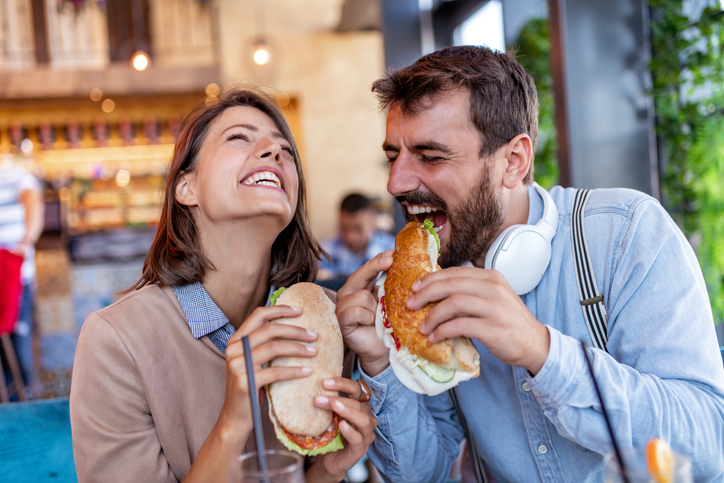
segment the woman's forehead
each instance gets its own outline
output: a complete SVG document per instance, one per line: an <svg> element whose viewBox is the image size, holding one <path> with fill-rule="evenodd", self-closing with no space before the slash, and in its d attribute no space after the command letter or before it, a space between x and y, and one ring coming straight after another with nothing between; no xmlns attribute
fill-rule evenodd
<svg viewBox="0 0 724 483"><path fill-rule="evenodd" d="M247 129L252 131L261 130L268 132L274 137L282 139L286 138L273 119L267 114L257 108L249 106L234 106L224 110L215 120L209 131L222 132L236 126Z"/></svg>

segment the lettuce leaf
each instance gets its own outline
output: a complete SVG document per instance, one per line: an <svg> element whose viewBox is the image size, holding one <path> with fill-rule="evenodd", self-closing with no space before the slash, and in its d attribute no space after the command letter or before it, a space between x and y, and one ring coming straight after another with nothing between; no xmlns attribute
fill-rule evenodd
<svg viewBox="0 0 724 483"><path fill-rule="evenodd" d="M282 293L286 290L286 287L280 287L280 288L273 292L269 300L270 301L270 305L273 306L276 304L277 300Z"/></svg>
<svg viewBox="0 0 724 483"><path fill-rule="evenodd" d="M433 221L429 219L425 219L423 226L431 233L434 238L436 242L438 252L439 254L440 248L440 242L438 234L435 232L434 227Z"/></svg>
<svg viewBox="0 0 724 483"><path fill-rule="evenodd" d="M301 454L304 456L313 456L336 451L344 448L344 446L341 438L341 434L338 430L335 438L325 446L320 448L309 450L302 448L288 438L282 429L279 427L276 431L276 435L280 442L282 442L288 449Z"/></svg>

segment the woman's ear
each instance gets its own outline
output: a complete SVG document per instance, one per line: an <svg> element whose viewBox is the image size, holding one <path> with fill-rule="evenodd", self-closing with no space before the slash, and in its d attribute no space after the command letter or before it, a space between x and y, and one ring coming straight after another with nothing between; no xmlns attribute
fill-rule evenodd
<svg viewBox="0 0 724 483"><path fill-rule="evenodd" d="M507 164L505 169L504 180L503 184L508 188L512 188L518 185L524 179L530 168L533 157L532 142L530 138L527 134L519 134L508 143L508 155Z"/></svg>
<svg viewBox="0 0 724 483"><path fill-rule="evenodd" d="M175 199L180 203L187 206L196 206L198 203L194 193L194 187L195 175L192 173L186 172L177 181L175 189Z"/></svg>

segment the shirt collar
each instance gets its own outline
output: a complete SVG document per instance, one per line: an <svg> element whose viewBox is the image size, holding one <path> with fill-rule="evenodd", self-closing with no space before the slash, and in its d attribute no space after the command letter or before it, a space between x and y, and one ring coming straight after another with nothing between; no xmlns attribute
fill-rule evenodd
<svg viewBox="0 0 724 483"><path fill-rule="evenodd" d="M543 217L544 207L544 202L541 196L532 184L528 186L529 210L529 214L527 222L528 225L533 225L537 224L539 220Z"/></svg>
<svg viewBox="0 0 724 483"><path fill-rule="evenodd" d="M191 284L183 286L171 286L178 299L194 338L198 339L215 331L229 323L228 319L206 291L200 282L196 282ZM277 288L271 286L267 298L266 307L270 304L269 299L271 295Z"/></svg>

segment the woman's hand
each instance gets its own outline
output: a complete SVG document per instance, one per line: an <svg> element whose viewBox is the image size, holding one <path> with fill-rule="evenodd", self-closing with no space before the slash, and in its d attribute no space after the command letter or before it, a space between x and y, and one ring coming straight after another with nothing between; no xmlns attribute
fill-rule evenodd
<svg viewBox="0 0 724 483"><path fill-rule="evenodd" d="M374 431L377 426L377 418L372 414L369 402L362 402L358 401L364 396L360 382L340 377L323 380L323 387L328 390L337 391L347 394L349 397L337 396L317 396L314 400L315 406L321 409L331 410L340 416L339 428L344 442L344 449L319 456L314 466L320 465L327 477L331 481L341 481L349 470L365 455L369 446L374 439Z"/></svg>
<svg viewBox="0 0 724 483"><path fill-rule="evenodd" d="M303 312L300 308L283 305L259 307L252 313L229 340L226 351L226 393L219 419L222 440L231 443L244 444L253 428L251 407L249 394L246 363L241 338L248 335L251 349L255 380L257 391L265 385L284 380L306 377L313 371L310 367L261 367L277 357L313 357L316 353L316 349L294 341L311 342L317 338L316 333L301 328L283 324L269 324L265 322L284 317L297 317Z"/></svg>

